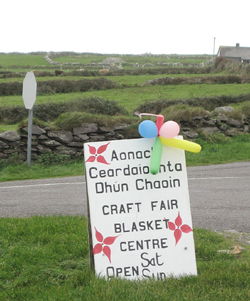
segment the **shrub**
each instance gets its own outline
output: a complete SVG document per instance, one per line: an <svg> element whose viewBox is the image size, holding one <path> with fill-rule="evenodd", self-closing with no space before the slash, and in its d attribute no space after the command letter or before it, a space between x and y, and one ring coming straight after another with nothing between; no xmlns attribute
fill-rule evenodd
<svg viewBox="0 0 250 301"><path fill-rule="evenodd" d="M27 109L23 106L15 106L11 107L0 107L0 121L1 123L10 124L14 124L19 122L28 116Z"/></svg>
<svg viewBox="0 0 250 301"><path fill-rule="evenodd" d="M52 121L56 119L61 114L69 110L70 110L70 103L62 102L64 103L50 103L35 105L34 108L34 116L35 116L41 120L46 121Z"/></svg>
<svg viewBox="0 0 250 301"><path fill-rule="evenodd" d="M72 80L58 80L48 81L38 82L38 94L47 93L62 93L81 92L85 92L91 90L102 90L111 89L116 87L116 83L108 79L104 78L97 78L95 79L84 79L76 81Z"/></svg>
<svg viewBox="0 0 250 301"><path fill-rule="evenodd" d="M222 133L210 133L202 131L199 131L199 138L195 141L201 144L204 144L204 142L211 144L220 144L229 143L231 140L231 138L227 136Z"/></svg>
<svg viewBox="0 0 250 301"><path fill-rule="evenodd" d="M250 94L242 94L237 96L233 95L225 95L209 97L193 98L188 99L166 100L160 100L148 101L138 107L135 111L152 113L157 114L159 114L163 109L172 105L183 104L187 104L191 106L197 106L202 107L207 110L210 111L214 110L215 108L221 106L225 106L234 103L240 103L244 101L248 101L250 98Z"/></svg>
<svg viewBox="0 0 250 301"><path fill-rule="evenodd" d="M6 161L2 159L0 159L0 172L6 165Z"/></svg>
<svg viewBox="0 0 250 301"><path fill-rule="evenodd" d="M88 121L88 114L80 112L68 112L61 114L53 124L58 128L65 130L71 130L76 127L79 127L81 124L89 122ZM95 122L93 120L93 118L91 122Z"/></svg>
<svg viewBox="0 0 250 301"><path fill-rule="evenodd" d="M250 118L250 101L246 101L248 102L244 102L241 104L240 105L241 112L248 118Z"/></svg>
<svg viewBox="0 0 250 301"><path fill-rule="evenodd" d="M42 128L47 126L47 124L36 117L33 117L33 123L32 121L33 125L34 125L38 126ZM23 119L19 124L18 127L18 131L19 131L24 128L27 127L28 127L29 118L27 118Z"/></svg>
<svg viewBox="0 0 250 301"><path fill-rule="evenodd" d="M214 64L212 68L212 72L217 71L215 72L220 72L226 69L228 64L228 63L232 64L232 61L221 56L217 57L216 57L214 61Z"/></svg>
<svg viewBox="0 0 250 301"><path fill-rule="evenodd" d="M22 88L23 84L19 82L8 82L4 83L0 83L0 94L1 96L14 95L21 95L22 93Z"/></svg>
<svg viewBox="0 0 250 301"><path fill-rule="evenodd" d="M227 113L226 114L226 115L235 119L242 119L243 115L247 118L250 118L250 101L245 101L240 103L236 106L234 106L234 111Z"/></svg>
<svg viewBox="0 0 250 301"><path fill-rule="evenodd" d="M116 101L106 100L105 100L101 98L90 98L86 99L82 99L75 102L75 105L77 109L73 111L83 111L96 114L111 115L109 116L120 115L126 115L128 114L126 110L121 106L116 103ZM74 107L74 105L72 102L72 107Z"/></svg>
<svg viewBox="0 0 250 301"><path fill-rule="evenodd" d="M37 82L37 94L40 95L46 93L50 94L53 93L60 93L81 92L85 92L91 90L103 90L115 88L117 85L116 83L106 78L102 77L100 77L93 79L84 79L76 81L74 80L62 80L40 81ZM0 83L0 96L17 95L22 95L23 82L7 82L5 83Z"/></svg>
<svg viewBox="0 0 250 301"><path fill-rule="evenodd" d="M115 101L105 100L101 98L89 98L87 99L80 99L73 101L64 102L56 103L49 103L34 105L34 116L43 121L53 121L57 118L63 113L68 112L85 112L97 114L102 114L111 116L118 115L128 115L127 111L123 107L118 105ZM0 122L8 124L14 124L19 122L26 118L28 114L24 106L14 106L12 107L0 107Z"/></svg>
<svg viewBox="0 0 250 301"><path fill-rule="evenodd" d="M188 85L195 84L225 84L236 83L241 84L244 80L244 83L248 83L250 82L250 78L248 77L242 77L235 75L227 75L225 76L210 76L204 77L206 76L198 77L170 77L158 78L145 82L144 85L149 85L147 84L156 85L173 85L190 84Z"/></svg>
<svg viewBox="0 0 250 301"><path fill-rule="evenodd" d="M20 157L18 153L17 152L12 154L8 157L7 163L13 165L19 164L23 163L23 161Z"/></svg>
<svg viewBox="0 0 250 301"><path fill-rule="evenodd" d="M245 116L242 111L239 107L237 107L232 111L227 111L229 112L225 111L226 112L214 111L212 112L212 116L218 116L221 112L224 116L225 115L230 118L242 121L244 120Z"/></svg>
<svg viewBox="0 0 250 301"><path fill-rule="evenodd" d="M52 126L65 130L71 130L75 127L79 127L81 124L86 123L96 123L100 126L111 126L124 123L129 124L135 123L137 121L137 117L119 116L110 116L98 114L93 114L81 112L68 112L61 114L58 118L58 119L53 122Z"/></svg>
<svg viewBox="0 0 250 301"><path fill-rule="evenodd" d="M141 121L142 120L137 120L135 123L129 126L123 130L122 134L124 137L124 138L128 139L141 138L140 133L139 135L138 127Z"/></svg>
<svg viewBox="0 0 250 301"><path fill-rule="evenodd" d="M173 120L177 122L179 122L186 121L191 122L193 118L199 116L204 117L208 115L210 113L207 111L203 109L205 108L199 107L194 107L186 105L174 105L176 106L171 106L167 108L166 108L160 113L164 116L165 120Z"/></svg>
<svg viewBox="0 0 250 301"><path fill-rule="evenodd" d="M60 155L51 153L49 154L38 155L36 163L38 164L47 166L59 164L66 164L70 162L71 160L69 155Z"/></svg>
<svg viewBox="0 0 250 301"><path fill-rule="evenodd" d="M54 72L42 71L34 71L36 77L51 77L55 75L55 73Z"/></svg>
<svg viewBox="0 0 250 301"><path fill-rule="evenodd" d="M241 121L243 121L244 118L250 118L250 101L243 101L233 106L234 110L230 111L226 112L228 111L223 112L223 114L230 118L237 119ZM214 116L219 116L217 115L222 112L217 111L213 111L212 114Z"/></svg>

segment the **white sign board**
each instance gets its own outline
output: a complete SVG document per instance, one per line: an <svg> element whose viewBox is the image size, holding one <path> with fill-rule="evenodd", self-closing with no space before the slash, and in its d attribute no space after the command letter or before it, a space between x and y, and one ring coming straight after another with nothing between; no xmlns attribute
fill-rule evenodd
<svg viewBox="0 0 250 301"><path fill-rule="evenodd" d="M96 274L109 278L114 277L120 277L130 279L144 279L154 277L158 279L162 279L172 276L176 277L188 275L197 275L195 254L190 207L185 158L185 151L163 145L160 172L156 175L152 175L149 170L151 153L154 139L142 139L103 142L85 143L84 150L89 207L90 215L90 225L92 236L94 263Z"/></svg>
<svg viewBox="0 0 250 301"><path fill-rule="evenodd" d="M27 72L23 82L23 88L22 95L24 103L26 109L32 109L34 104L36 100L37 84L34 73L32 72Z"/></svg>

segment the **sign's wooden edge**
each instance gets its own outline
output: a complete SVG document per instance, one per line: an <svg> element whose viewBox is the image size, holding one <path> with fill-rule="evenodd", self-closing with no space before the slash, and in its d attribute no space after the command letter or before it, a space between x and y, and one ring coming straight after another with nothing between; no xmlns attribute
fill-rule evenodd
<svg viewBox="0 0 250 301"><path fill-rule="evenodd" d="M88 186L86 172L85 173L85 177L86 189L87 207L87 212L88 226L88 230L89 248L89 254L90 266L91 270L95 271L94 260L93 247L92 230L91 225L90 210L89 201L88 190Z"/></svg>

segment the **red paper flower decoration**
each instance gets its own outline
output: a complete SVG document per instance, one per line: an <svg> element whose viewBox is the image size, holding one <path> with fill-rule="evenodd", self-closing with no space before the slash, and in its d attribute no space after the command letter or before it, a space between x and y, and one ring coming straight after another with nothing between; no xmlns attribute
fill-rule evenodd
<svg viewBox="0 0 250 301"><path fill-rule="evenodd" d="M107 146L108 146L110 142L105 145L100 146L96 151L96 148L89 145L88 144L89 148L89 151L92 156L89 157L86 162L95 162L93 161L97 160L97 162L105 164L109 164L111 163L107 163L105 159L102 155L99 154L102 154L105 150L106 152Z"/></svg>
<svg viewBox="0 0 250 301"><path fill-rule="evenodd" d="M101 253L103 250L103 252L108 258L111 264L111 250L109 246L113 244L115 240L119 235L114 237L107 237L104 239L103 240L103 236L100 232L99 233L95 227L95 234L96 238L99 243L96 244L93 249L93 255Z"/></svg>
<svg viewBox="0 0 250 301"><path fill-rule="evenodd" d="M174 231L174 235L176 242L176 246L182 235L182 233L188 233L192 231L193 231L191 227L185 224L183 226L182 222L182 218L180 216L180 212L178 212L178 215L176 219L175 218L175 223L168 221L168 228L173 231ZM165 217L164 219L166 219Z"/></svg>

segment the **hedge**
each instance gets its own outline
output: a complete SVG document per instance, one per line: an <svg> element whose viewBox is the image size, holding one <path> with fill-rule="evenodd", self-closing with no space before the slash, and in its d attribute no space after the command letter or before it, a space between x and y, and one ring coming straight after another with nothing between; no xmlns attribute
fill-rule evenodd
<svg viewBox="0 0 250 301"><path fill-rule="evenodd" d="M171 100L161 100L149 101L139 106L135 111L144 112L148 112L156 114L158 114L165 108L172 105L183 104L187 104L191 106L195 106L202 107L206 110L211 111L218 107L222 106L226 106L232 103L241 103L241 102L250 100L250 92L249 94L233 95L224 95L211 97L193 98L189 99Z"/></svg>
<svg viewBox="0 0 250 301"><path fill-rule="evenodd" d="M53 121L59 117L62 113L69 112L86 112L94 114L102 114L110 116L119 115L128 115L127 111L122 107L118 105L115 101L104 100L101 98L91 98L87 99L79 99L74 101L70 101L58 103L50 103L34 105L33 113L35 118L36 117L43 121ZM0 122L7 124L14 124L19 122L28 117L28 113L24 106L13 106L11 107L0 107Z"/></svg>
<svg viewBox="0 0 250 301"><path fill-rule="evenodd" d="M116 87L116 83L106 78L103 77L99 77L95 79L84 79L75 81L73 80L63 80L39 81L37 83L37 95L41 94L62 93L79 92L83 92L91 90L102 90L111 89ZM22 91L23 83L21 82L8 82L4 83L0 83L0 96L17 95L22 95Z"/></svg>

